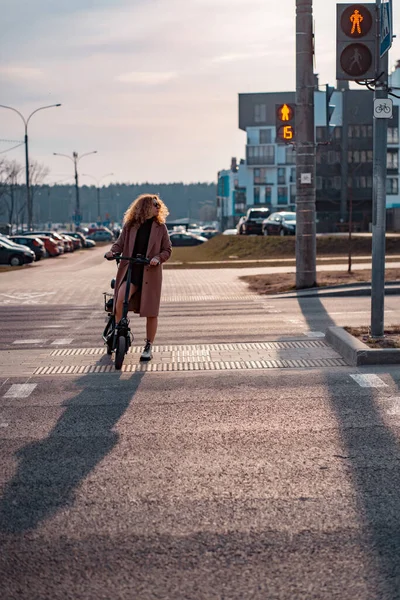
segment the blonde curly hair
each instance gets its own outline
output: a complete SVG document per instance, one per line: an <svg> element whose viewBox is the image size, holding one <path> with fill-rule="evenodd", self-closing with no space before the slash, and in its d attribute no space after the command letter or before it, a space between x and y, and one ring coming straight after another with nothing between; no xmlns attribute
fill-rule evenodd
<svg viewBox="0 0 400 600"><path fill-rule="evenodd" d="M140 225L153 216L152 213L153 204L156 200L160 205L160 209L154 219L158 224L164 224L169 213L169 212L166 206L157 194L142 194L135 199L124 214L123 225L130 227L136 224Z"/></svg>

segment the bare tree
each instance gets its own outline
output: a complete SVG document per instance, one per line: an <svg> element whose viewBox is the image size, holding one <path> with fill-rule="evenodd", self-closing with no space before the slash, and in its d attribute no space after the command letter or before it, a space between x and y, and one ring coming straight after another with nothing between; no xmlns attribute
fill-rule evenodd
<svg viewBox="0 0 400 600"><path fill-rule="evenodd" d="M38 162L33 160L30 164L29 170L30 172L30 191L33 207L35 196L36 196L40 186L42 186L44 181L49 174L51 170L46 166Z"/></svg>
<svg viewBox="0 0 400 600"><path fill-rule="evenodd" d="M20 179L24 168L16 160L10 161L3 158L0 162L0 208L1 214L6 214L7 222L13 226L17 210L16 203L21 190L21 183Z"/></svg>

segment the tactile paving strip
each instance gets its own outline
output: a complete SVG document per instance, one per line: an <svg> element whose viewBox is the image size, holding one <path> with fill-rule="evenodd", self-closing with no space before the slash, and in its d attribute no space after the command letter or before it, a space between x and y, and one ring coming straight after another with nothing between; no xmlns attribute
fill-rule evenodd
<svg viewBox="0 0 400 600"><path fill-rule="evenodd" d="M171 345L159 346L153 346L153 353L163 353L168 352L184 354L184 353L196 356L207 354L211 351L217 352L238 351L243 350L247 351L256 350L302 349L330 348L323 340L305 340L299 341L296 340L292 341L280 341L243 343L219 344L180 345L180 346ZM104 346L99 348L75 348L59 349L53 350L50 354L51 357L61 356L103 355L106 351ZM142 346L132 346L127 352L137 354L142 352Z"/></svg>
<svg viewBox="0 0 400 600"><path fill-rule="evenodd" d="M339 358L331 358L327 359L280 360L262 361L231 361L219 362L215 361L201 362L150 363L130 364L126 364L122 366L121 371L116 371L113 365L98 365L72 366L74 365L38 367L32 375L66 375L71 374L75 375L95 373L128 372L138 372L145 371L154 372L177 371L204 371L249 370L255 370L277 368L291 368L295 369L308 368L338 367L347 365L343 359Z"/></svg>
<svg viewBox="0 0 400 600"><path fill-rule="evenodd" d="M170 345L154 346L154 360L150 363L139 363L137 355L143 350L137 346L131 347L121 371L128 372L146 371L151 372L178 371L257 370L276 368L296 369L309 368L321 368L347 366L344 360L323 340L289 340L283 341L240 343L187 345L174 346ZM36 369L33 375L77 375L95 373L110 373L115 372L112 357L106 356L106 349L102 348L78 348L54 349L49 355L48 363Z"/></svg>

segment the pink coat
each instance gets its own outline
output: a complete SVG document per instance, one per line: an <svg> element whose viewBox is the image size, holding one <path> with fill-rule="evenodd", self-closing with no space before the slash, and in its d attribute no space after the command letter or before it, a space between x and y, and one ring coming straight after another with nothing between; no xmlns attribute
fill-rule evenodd
<svg viewBox="0 0 400 600"><path fill-rule="evenodd" d="M151 228L147 252L147 258L159 257L160 265L156 266L145 266L144 269L142 290L135 293L131 299L129 305L129 310L139 313L141 317L154 317L158 316L161 296L162 280L162 264L170 258L172 250L169 235L165 224L161 225L154 221ZM124 225L121 232L120 236L112 246L111 251L115 253L119 253L125 256L131 256L133 251L135 240L139 225L133 225L131 228ZM114 307L118 292L128 268L128 261L121 261L118 268L114 296Z"/></svg>

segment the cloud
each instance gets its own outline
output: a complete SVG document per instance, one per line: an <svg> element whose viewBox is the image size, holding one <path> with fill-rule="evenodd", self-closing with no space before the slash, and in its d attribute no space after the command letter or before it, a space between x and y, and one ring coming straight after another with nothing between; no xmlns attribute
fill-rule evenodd
<svg viewBox="0 0 400 600"><path fill-rule="evenodd" d="M151 86L158 85L162 84L177 78L179 73L172 71L170 72L132 72L119 75L115 78L117 82L118 81L124 83L131 83L135 84Z"/></svg>
<svg viewBox="0 0 400 600"><path fill-rule="evenodd" d="M248 60L253 60L258 58L262 58L270 55L272 52L267 52L262 52L237 53L234 53L217 56L211 59L211 63L224 63L237 61Z"/></svg>
<svg viewBox="0 0 400 600"><path fill-rule="evenodd" d="M11 66L5 67L0 67L0 73L4 78L9 79L29 79L29 80L42 78L44 76L44 72L40 69L31 67L15 66Z"/></svg>

